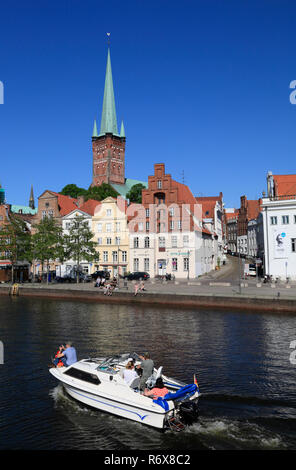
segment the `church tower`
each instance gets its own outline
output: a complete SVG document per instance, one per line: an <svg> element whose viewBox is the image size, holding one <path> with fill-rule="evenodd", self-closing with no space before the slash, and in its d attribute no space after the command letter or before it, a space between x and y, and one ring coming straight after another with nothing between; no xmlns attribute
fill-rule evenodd
<svg viewBox="0 0 296 470"><path fill-rule="evenodd" d="M31 185L31 188L29 202L29 206L31 209L35 209L35 204L33 190L33 185Z"/></svg>
<svg viewBox="0 0 296 470"><path fill-rule="evenodd" d="M107 64L106 71L101 125L99 135L96 120L94 122L92 139L93 161L93 171L92 186L96 186L100 185L104 182L110 184L125 184L125 134L123 122L122 121L120 135L118 132L114 93L112 74L110 52L110 47L108 46Z"/></svg>

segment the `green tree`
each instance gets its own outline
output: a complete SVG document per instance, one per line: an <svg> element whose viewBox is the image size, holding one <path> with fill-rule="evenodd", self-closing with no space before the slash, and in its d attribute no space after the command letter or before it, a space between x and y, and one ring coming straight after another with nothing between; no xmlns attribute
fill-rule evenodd
<svg viewBox="0 0 296 470"><path fill-rule="evenodd" d="M17 262L22 262L30 260L30 232L28 226L24 220L20 218L13 214L11 214L6 224L2 228L0 232L0 259L8 259L11 261L12 269L12 284L14 281L14 269Z"/></svg>
<svg viewBox="0 0 296 470"><path fill-rule="evenodd" d="M81 261L86 261L90 262L99 260L99 254L96 250L96 244L93 240L93 234L89 227L88 220L81 216L77 216L71 220L71 224L68 235L65 235L64 238L66 258L71 259L75 262L77 267L76 272L76 280L78 284L79 279L80 265Z"/></svg>
<svg viewBox="0 0 296 470"><path fill-rule="evenodd" d="M106 183L103 183L99 186L90 186L85 196L85 200L92 199L100 201L110 196L116 198L119 194L112 186Z"/></svg>
<svg viewBox="0 0 296 470"><path fill-rule="evenodd" d="M49 265L51 260L53 261L59 258L66 259L66 255L64 249L64 245L62 233L62 229L53 218L44 217L39 223L34 226L36 232L32 236L31 250L33 259L40 261L43 273L45 264L47 267L47 282L48 284Z"/></svg>
<svg viewBox="0 0 296 470"><path fill-rule="evenodd" d="M133 185L130 190L126 195L126 198L130 200L130 202L137 203L142 203L142 190L146 188L145 187L142 183L138 183L138 184Z"/></svg>
<svg viewBox="0 0 296 470"><path fill-rule="evenodd" d="M60 194L72 197L73 198L77 198L77 197L82 195L86 195L87 191L86 189L78 187L76 184L69 184L65 186L64 187L61 191Z"/></svg>

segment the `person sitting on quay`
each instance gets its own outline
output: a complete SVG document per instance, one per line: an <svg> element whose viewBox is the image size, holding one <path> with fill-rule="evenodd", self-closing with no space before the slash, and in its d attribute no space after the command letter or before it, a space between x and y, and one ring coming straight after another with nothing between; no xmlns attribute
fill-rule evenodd
<svg viewBox="0 0 296 470"><path fill-rule="evenodd" d="M165 387L163 381L161 377L158 377L156 381L155 386L150 390L149 390L146 388L145 387L144 395L149 397L149 396L153 398L163 397L168 393L169 393L168 389Z"/></svg>
<svg viewBox="0 0 296 470"><path fill-rule="evenodd" d="M60 360L64 364L65 368L77 362L77 358L76 349L72 346L72 342L68 341L66 344L66 348L64 345L60 346L60 351L56 356L55 360L53 362L56 367Z"/></svg>
<svg viewBox="0 0 296 470"><path fill-rule="evenodd" d="M98 277L95 283L95 287L100 287L102 281L100 277Z"/></svg>

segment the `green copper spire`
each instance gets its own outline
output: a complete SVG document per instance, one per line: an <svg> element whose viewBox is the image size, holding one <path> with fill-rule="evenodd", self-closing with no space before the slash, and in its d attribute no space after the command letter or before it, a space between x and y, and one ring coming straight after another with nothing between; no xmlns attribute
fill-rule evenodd
<svg viewBox="0 0 296 470"><path fill-rule="evenodd" d="M123 122L122 120L121 125L120 137L125 137L125 131Z"/></svg>
<svg viewBox="0 0 296 470"><path fill-rule="evenodd" d="M96 118L94 121L93 132L92 137L98 137L97 127Z"/></svg>
<svg viewBox="0 0 296 470"><path fill-rule="evenodd" d="M110 54L110 49L108 48L107 66L106 68L105 85L103 103L102 117L101 122L100 135L110 133L118 135L117 120L116 116L115 101L114 95L112 74Z"/></svg>

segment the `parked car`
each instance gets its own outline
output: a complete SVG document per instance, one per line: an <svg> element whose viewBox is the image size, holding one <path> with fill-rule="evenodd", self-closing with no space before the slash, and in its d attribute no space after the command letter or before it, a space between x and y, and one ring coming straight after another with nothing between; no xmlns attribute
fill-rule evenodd
<svg viewBox="0 0 296 470"><path fill-rule="evenodd" d="M93 280L95 280L99 277L102 278L104 277L106 279L110 279L110 273L108 271L100 270L95 272L91 275L91 276Z"/></svg>
<svg viewBox="0 0 296 470"><path fill-rule="evenodd" d="M125 277L129 280L146 280L150 278L150 277L149 273L145 272L133 272L129 274Z"/></svg>
<svg viewBox="0 0 296 470"><path fill-rule="evenodd" d="M59 283L76 283L77 281L76 273L72 273L74 274L69 274L62 277L56 277L55 281ZM81 272L79 274L79 282L90 282L92 279L93 278L89 275Z"/></svg>
<svg viewBox="0 0 296 470"><path fill-rule="evenodd" d="M249 271L248 275L251 276L256 276L256 265L254 264L249 264Z"/></svg>

